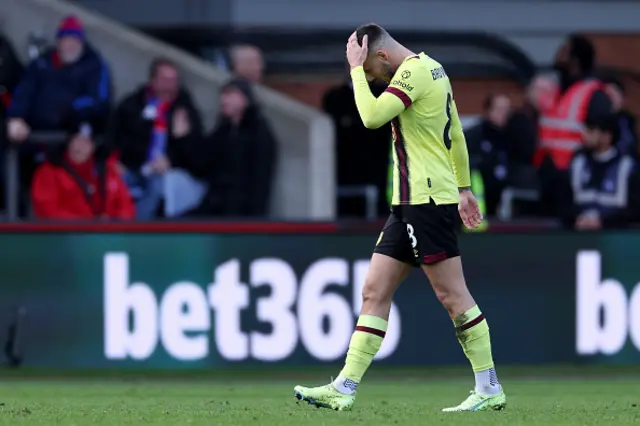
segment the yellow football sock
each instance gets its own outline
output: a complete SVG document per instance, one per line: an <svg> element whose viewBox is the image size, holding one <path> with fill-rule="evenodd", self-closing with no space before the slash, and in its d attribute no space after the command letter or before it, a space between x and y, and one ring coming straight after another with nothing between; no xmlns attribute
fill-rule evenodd
<svg viewBox="0 0 640 426"><path fill-rule="evenodd" d="M339 375L353 381L359 383L370 365L375 355L380 348L387 329L387 321L379 317L368 315L361 315L358 320L356 328L352 336L347 354L345 365Z"/></svg>
<svg viewBox="0 0 640 426"><path fill-rule="evenodd" d="M464 352L471 364L474 372L478 372L488 370L494 367L492 355L489 328L486 320L477 305L476 305L453 320L456 330L457 337L462 347Z"/></svg>

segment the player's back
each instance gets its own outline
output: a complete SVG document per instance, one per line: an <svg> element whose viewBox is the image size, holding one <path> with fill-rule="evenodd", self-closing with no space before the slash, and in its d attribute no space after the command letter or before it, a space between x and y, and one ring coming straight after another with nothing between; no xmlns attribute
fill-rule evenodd
<svg viewBox="0 0 640 426"><path fill-rule="evenodd" d="M395 171L393 204L426 204L432 200L437 204L450 204L458 202L458 191L450 156L453 96L449 79L441 64L426 54L422 54L406 58L397 71L388 88L392 93L399 90L407 97L406 108L393 123ZM459 123L456 110L454 119Z"/></svg>

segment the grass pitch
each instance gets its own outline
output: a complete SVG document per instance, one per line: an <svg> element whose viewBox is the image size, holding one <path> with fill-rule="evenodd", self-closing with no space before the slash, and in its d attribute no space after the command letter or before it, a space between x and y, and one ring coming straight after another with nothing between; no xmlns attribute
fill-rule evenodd
<svg viewBox="0 0 640 426"><path fill-rule="evenodd" d="M471 373L457 369L435 372L431 370L378 370L369 375L360 390L354 411L345 413L315 408L304 403L296 403L292 390L295 384L322 384L328 381L327 371L317 370L311 372L283 370L268 372L186 373L182 375L151 374L119 375L78 373L65 377L22 372L4 374L0 382L0 425L132 425L208 425L258 425L262 426L301 425L471 425L475 426L524 425L640 425L640 368L591 370L574 368L536 369L507 369L499 370L508 398L507 409L503 412L442 414L439 409L461 402L473 385Z"/></svg>

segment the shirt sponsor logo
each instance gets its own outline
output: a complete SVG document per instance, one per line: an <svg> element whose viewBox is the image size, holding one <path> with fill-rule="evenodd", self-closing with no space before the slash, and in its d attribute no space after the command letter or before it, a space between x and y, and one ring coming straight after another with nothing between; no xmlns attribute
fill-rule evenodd
<svg viewBox="0 0 640 426"><path fill-rule="evenodd" d="M414 89L414 86L410 85L410 84L400 80L396 80L391 83L392 86L396 86L400 87L406 91L410 92L411 91Z"/></svg>

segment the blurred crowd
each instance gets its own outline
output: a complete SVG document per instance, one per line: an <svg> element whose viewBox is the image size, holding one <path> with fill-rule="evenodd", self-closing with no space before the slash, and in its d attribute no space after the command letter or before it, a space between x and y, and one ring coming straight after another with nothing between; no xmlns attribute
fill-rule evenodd
<svg viewBox="0 0 640 426"><path fill-rule="evenodd" d="M115 105L108 58L103 57L87 38L82 22L72 15L60 21L57 32L50 43L45 40L32 41L29 53L31 61L25 68L7 38L0 38L0 88L3 131L3 156L9 147L19 150L20 217L43 219L132 219L149 220L160 217L233 216L261 217L268 214L277 145L271 129L254 97L252 84L261 80L264 67L260 51L252 46L234 46L229 53L229 60L234 76L221 90L215 127L211 133L205 135L201 116L187 87L182 86L179 66L166 58L157 58L150 67L147 82Z"/></svg>
<svg viewBox="0 0 640 426"><path fill-rule="evenodd" d="M486 216L509 220L528 217L553 219L568 228L583 230L629 226L640 222L640 177L638 165L640 154L636 119L626 108L625 87L616 76L598 73L595 48L590 40L580 35L571 35L558 50L554 62L554 71L535 76L527 87L522 105L514 106L510 97L498 93L487 97L484 103L482 116L476 124L465 129L472 171L472 186ZM332 89L325 95L324 110L334 118L337 130L338 162L338 184L343 187L373 185L380 194L388 191L390 174L380 173L385 163L389 164L388 128L368 132L359 122L350 83ZM362 214L362 197L350 196L339 201L340 212L345 215ZM382 215L388 210L386 198L377 201L378 214ZM369 153L366 167L355 168L363 151Z"/></svg>
<svg viewBox="0 0 640 426"><path fill-rule="evenodd" d="M150 220L160 217L263 217L268 215L278 145L254 95L252 85L263 81L264 63L260 49L250 45L236 45L225 52L224 61L234 76L221 90L215 127L208 135L203 131L203 119L187 87L181 84L180 66L165 58L157 58L150 67L147 82L115 104L108 60L89 43L81 21L72 16L63 19L50 43L41 39L30 43L30 63L23 67L8 39L0 37L0 116L3 156L9 146L19 151L20 217L43 219L88 219L93 218ZM527 86L523 104L515 106L509 97L500 93L489 96L484 103L482 116L475 125L465 128L472 170L472 185L486 216L507 220L525 217L551 218L573 229L621 227L640 221L640 152L635 117L625 109L625 87L615 76L599 74L594 46L587 38L574 34L558 49L553 72L538 74ZM335 121L338 216L386 216L392 166L389 126L371 132L361 125L349 80L325 93L323 108ZM385 87L374 82L371 89L380 95ZM51 133L64 143L52 143ZM368 158L366 165L362 163L363 152Z"/></svg>

